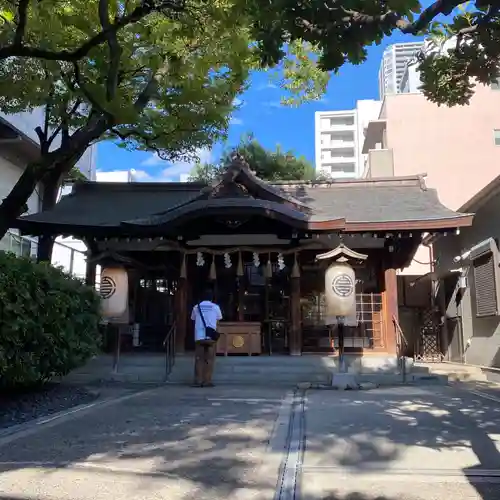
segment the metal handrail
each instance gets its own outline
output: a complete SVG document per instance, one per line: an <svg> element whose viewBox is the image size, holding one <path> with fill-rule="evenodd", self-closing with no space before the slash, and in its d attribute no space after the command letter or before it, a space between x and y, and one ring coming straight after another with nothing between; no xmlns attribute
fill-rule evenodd
<svg viewBox="0 0 500 500"><path fill-rule="evenodd" d="M163 342L163 346L165 349L165 381L167 381L175 363L176 345L176 322L174 321L166 335Z"/></svg>
<svg viewBox="0 0 500 500"><path fill-rule="evenodd" d="M403 348L408 346L408 342L400 325L398 320L394 314L392 317L392 321L394 325L396 333L397 356L401 366L402 374L403 378L403 382L406 382L406 356L404 355Z"/></svg>

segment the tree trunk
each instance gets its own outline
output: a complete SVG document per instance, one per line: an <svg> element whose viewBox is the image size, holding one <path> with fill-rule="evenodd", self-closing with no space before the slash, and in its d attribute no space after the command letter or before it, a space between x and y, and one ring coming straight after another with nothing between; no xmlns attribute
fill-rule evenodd
<svg viewBox="0 0 500 500"><path fill-rule="evenodd" d="M42 182L42 197L41 210L44 211L48 210L54 207L57 202L58 194L63 176L59 172L55 170L45 177ZM53 235L46 234L39 236L37 251L37 262L50 262L51 260L55 238Z"/></svg>
<svg viewBox="0 0 500 500"><path fill-rule="evenodd" d="M81 128L68 139L65 144L50 152L41 155L40 159L27 165L20 178L14 187L0 205L0 239L4 237L7 231L15 225L15 221L23 212L23 208L36 188L37 184L47 177L57 173L59 177L68 172L92 142L100 138L105 131L111 126L109 119L101 116L89 119L89 123Z"/></svg>
<svg viewBox="0 0 500 500"><path fill-rule="evenodd" d="M18 181L9 194L5 197L0 206L0 240L4 237L8 230L13 226L13 222L23 213L23 210L30 197L36 188L39 179L37 178L35 165L28 165Z"/></svg>

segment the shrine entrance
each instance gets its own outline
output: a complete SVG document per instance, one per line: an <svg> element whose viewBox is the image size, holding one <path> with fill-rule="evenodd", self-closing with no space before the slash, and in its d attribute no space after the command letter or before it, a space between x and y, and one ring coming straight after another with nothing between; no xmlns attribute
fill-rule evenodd
<svg viewBox="0 0 500 500"><path fill-rule="evenodd" d="M229 261L223 255L203 256L201 262L198 257L195 266L191 261L189 266L190 280L190 292L188 298L188 321L185 348L188 352L194 349L194 325L190 318L192 309L200 300L204 290L208 287L214 291L215 301L220 307L223 315L223 322L256 324L260 324L260 349L262 354L284 354L289 352L288 334L290 326L290 293L289 266L281 266L279 262L273 262L269 256L269 262L257 265L252 252L241 252L241 265ZM204 261L209 258L209 263Z"/></svg>

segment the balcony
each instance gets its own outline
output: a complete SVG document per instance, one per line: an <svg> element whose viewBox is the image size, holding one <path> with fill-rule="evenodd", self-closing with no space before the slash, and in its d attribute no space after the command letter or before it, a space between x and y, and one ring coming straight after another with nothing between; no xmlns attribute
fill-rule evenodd
<svg viewBox="0 0 500 500"><path fill-rule="evenodd" d="M321 150L328 150L333 149L337 150L350 151L354 153L355 144L354 140L332 140L328 141L324 140L321 144Z"/></svg>
<svg viewBox="0 0 500 500"><path fill-rule="evenodd" d="M353 124L347 124L337 123L335 124L326 124L321 126L321 132L328 132L332 133L339 132L355 132L355 125Z"/></svg>
<svg viewBox="0 0 500 500"><path fill-rule="evenodd" d="M322 164L328 164L326 165L334 164L338 164L355 163L356 159L353 155L349 155L347 156L328 156L322 157Z"/></svg>
<svg viewBox="0 0 500 500"><path fill-rule="evenodd" d="M363 174L363 178L369 178L394 177L394 172L393 149L374 149L369 151L365 164L365 168Z"/></svg>

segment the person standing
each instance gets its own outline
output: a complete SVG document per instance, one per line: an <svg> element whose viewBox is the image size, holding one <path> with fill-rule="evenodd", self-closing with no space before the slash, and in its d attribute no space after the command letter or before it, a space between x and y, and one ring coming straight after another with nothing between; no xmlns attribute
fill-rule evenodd
<svg viewBox="0 0 500 500"><path fill-rule="evenodd" d="M202 301L194 306L192 311L191 318L194 322L195 348L195 375L194 386L199 387L213 387L212 378L214 368L216 349L216 342L207 334L207 328L216 331L218 321L222 320L222 315L220 307L213 301L213 291L210 289L206 289L202 296Z"/></svg>

